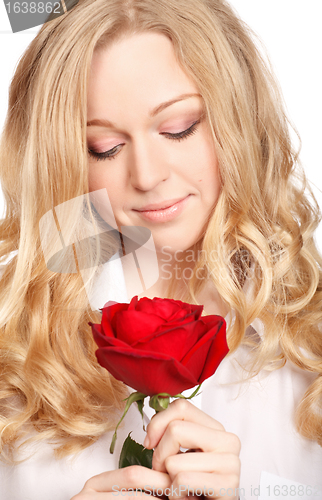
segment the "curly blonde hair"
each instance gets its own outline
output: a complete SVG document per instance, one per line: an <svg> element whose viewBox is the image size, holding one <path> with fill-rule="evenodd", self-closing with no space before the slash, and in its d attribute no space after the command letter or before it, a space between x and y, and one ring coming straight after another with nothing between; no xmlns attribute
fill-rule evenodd
<svg viewBox="0 0 322 500"><path fill-rule="evenodd" d="M206 281L196 277L208 273L225 303L235 311L236 319L227 336L232 353L242 343L251 344L253 356L252 372L265 367L278 368L288 359L301 368L315 373L316 377L297 409L296 420L300 434L322 444L322 336L318 326L322 321L322 260L314 243L313 234L320 220L319 209L303 173L299 173L298 154L293 150L278 88L251 38L250 32L224 0L81 0L72 10L44 25L21 59L10 87L9 108L0 148L1 181L6 201L6 214L0 225L0 261L17 252L7 265L1 281L0 348L1 453L5 460L12 461L18 443L45 438L58 444L57 455L62 456L81 450L114 426L117 412L122 406L125 388L96 363L94 343L88 321L98 322L101 314L91 310L79 267L74 271L57 273L47 267L42 248L43 238L51 245L50 228L40 236L39 224L43 216L55 207L88 193L88 156L86 140L86 118L87 86L93 52L128 34L152 31L164 34L172 41L178 61L200 90L215 143L223 188L203 237L195 246L202 250L189 283L188 300L196 302L195 296ZM87 222L96 219L88 202L86 217L80 204L64 211L64 234L74 234L74 241L82 241ZM246 327L256 318L261 318L265 327L265 335L259 344L245 336ZM87 268L95 268L101 258L100 242L96 239L84 251ZM242 283L250 277L255 285L253 301L248 301ZM173 282L169 288L169 296L173 296L175 287Z"/></svg>

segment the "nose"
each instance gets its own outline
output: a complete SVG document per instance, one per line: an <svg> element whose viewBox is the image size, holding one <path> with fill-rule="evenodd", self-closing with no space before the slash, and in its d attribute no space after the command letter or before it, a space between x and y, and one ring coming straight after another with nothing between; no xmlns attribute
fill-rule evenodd
<svg viewBox="0 0 322 500"><path fill-rule="evenodd" d="M155 143L141 138L132 143L131 151L128 168L129 168L130 181L133 187L142 191L148 191L153 189L161 182L165 181L170 176L170 168L167 160Z"/></svg>

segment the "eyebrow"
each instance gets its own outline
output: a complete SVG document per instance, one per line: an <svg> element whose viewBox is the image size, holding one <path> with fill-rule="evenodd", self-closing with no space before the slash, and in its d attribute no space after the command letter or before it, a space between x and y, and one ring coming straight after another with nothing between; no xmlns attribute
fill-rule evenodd
<svg viewBox="0 0 322 500"><path fill-rule="evenodd" d="M183 94L163 103L160 104L156 107L150 112L150 118L154 117L162 111L168 107L180 101L188 99L194 97L203 97L198 93L190 93L188 94ZM98 126L110 128L117 128L117 126L112 122L108 120L96 119L87 122L87 127L94 126Z"/></svg>

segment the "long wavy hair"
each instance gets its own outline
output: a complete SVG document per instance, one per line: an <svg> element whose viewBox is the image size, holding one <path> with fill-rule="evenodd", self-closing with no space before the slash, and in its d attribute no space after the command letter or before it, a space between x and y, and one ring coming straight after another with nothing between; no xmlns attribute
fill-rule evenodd
<svg viewBox="0 0 322 500"><path fill-rule="evenodd" d="M88 191L88 156L86 140L87 86L93 52L128 34L152 31L164 34L171 40L179 63L197 86L203 98L217 153L222 183L222 190L203 237L196 245L199 251L186 299L194 302L205 281L200 278L201 273L210 277L224 301L235 313L235 323L229 327L228 341L232 353L242 342L251 345L253 373L264 367L279 368L288 360L317 375L297 408L296 421L300 434L322 444L322 334L318 326L322 321L322 260L314 243L313 234L319 222L320 213L291 144L288 124L276 83L252 40L251 33L224 0L81 0L70 12L45 24L21 58L10 88L8 113L1 143L0 157L1 181L6 203L6 214L0 225L0 262L16 252L6 266L1 282L0 347L1 452L5 460L13 461L18 443L44 439L57 443L56 456L71 454L86 447L115 424L115 415L122 406L124 387L99 366L95 357L95 347L88 322L100 321L100 314L90 307L80 266L65 265L64 272L56 272L62 264L73 260L64 248L55 266L49 267L44 256L44 240L48 248L56 245L51 224L41 224L43 217L56 207L78 198L86 201L65 205L62 232L70 238L70 243L82 241L96 222L91 203L85 198ZM86 280L90 282L104 252L98 238L93 238L81 249L89 271ZM256 317L262 320L266 332L259 343L245 334L246 328ZM243 285L248 278L253 282L253 295L250 301ZM175 283L170 283L169 296L175 296ZM110 256L118 245L109 241Z"/></svg>

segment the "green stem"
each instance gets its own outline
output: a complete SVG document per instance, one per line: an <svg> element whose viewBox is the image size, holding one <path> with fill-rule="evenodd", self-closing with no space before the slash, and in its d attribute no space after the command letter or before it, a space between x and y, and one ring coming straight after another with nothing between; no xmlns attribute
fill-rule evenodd
<svg viewBox="0 0 322 500"><path fill-rule="evenodd" d="M130 407L133 402L143 401L145 397L148 397L144 394L139 392L133 392L129 397L124 400L127 401L124 412L115 429L110 447L110 453L113 454L115 446L117 435L117 430L120 424L124 418Z"/></svg>
<svg viewBox="0 0 322 500"><path fill-rule="evenodd" d="M199 384L199 385L193 392L190 396L186 397L181 394L178 394L174 396L171 397L175 398L180 398L184 399L189 400L196 396L197 395L199 390L201 386L201 384Z"/></svg>

